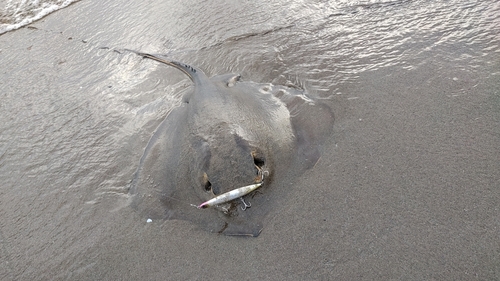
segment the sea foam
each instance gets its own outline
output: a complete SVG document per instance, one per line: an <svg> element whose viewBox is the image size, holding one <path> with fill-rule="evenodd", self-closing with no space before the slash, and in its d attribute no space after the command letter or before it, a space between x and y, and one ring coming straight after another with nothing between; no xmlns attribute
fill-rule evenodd
<svg viewBox="0 0 500 281"><path fill-rule="evenodd" d="M80 0L8 0L4 7L0 7L0 34L22 27L42 18L47 15L55 11L65 7Z"/></svg>

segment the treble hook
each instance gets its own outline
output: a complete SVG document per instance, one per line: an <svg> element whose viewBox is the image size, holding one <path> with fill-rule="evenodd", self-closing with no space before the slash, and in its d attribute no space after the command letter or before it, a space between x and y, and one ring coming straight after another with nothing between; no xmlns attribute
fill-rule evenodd
<svg viewBox="0 0 500 281"><path fill-rule="evenodd" d="M263 169L259 167L258 170L258 174L261 178L261 182L265 181L264 180L265 175L266 177L269 175L269 171L265 170L263 170Z"/></svg>
<svg viewBox="0 0 500 281"><path fill-rule="evenodd" d="M251 205L249 202L248 204L244 201L243 197L240 197L240 199L243 204L243 206L241 208L244 212L246 209L251 207Z"/></svg>

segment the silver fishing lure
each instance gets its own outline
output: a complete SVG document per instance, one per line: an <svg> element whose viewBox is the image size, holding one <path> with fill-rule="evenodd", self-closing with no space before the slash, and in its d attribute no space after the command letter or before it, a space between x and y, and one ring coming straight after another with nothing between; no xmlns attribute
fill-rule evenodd
<svg viewBox="0 0 500 281"><path fill-rule="evenodd" d="M235 189L228 192L224 193L205 202L196 207L198 208L198 209L210 207L228 202L235 199L246 195L260 187L262 184L262 182L259 183L250 185Z"/></svg>

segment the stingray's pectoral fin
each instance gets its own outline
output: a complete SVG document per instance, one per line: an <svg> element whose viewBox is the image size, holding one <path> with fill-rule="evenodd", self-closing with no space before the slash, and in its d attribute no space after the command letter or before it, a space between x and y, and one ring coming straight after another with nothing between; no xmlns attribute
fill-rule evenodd
<svg viewBox="0 0 500 281"><path fill-rule="evenodd" d="M298 160L302 167L306 168L304 169L309 169L313 167L318 161L321 155L318 148L315 144L309 143L303 140L300 140L300 137L298 137L299 141L298 153L297 154ZM300 133L297 134L300 135Z"/></svg>
<svg viewBox="0 0 500 281"><path fill-rule="evenodd" d="M330 108L325 104L310 99L305 96L303 92L292 88L276 87L274 95L284 102L290 112L291 121L297 141L297 159L302 166L307 169L312 167L316 164L320 157L319 144L321 144L325 138L329 137L333 128L334 116Z"/></svg>
<svg viewBox="0 0 500 281"><path fill-rule="evenodd" d="M312 168L318 161L321 155L319 148L324 139L328 137L332 131L334 118L330 108L322 104L305 104L302 106L314 106L314 110L304 110L304 112L308 112L310 114L303 114L300 112L291 119L297 139L298 149L298 159L306 169Z"/></svg>

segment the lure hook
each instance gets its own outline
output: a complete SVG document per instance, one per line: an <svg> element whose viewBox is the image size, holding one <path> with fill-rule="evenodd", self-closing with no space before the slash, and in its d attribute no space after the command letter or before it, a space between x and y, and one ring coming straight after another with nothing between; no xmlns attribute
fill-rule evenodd
<svg viewBox="0 0 500 281"><path fill-rule="evenodd" d="M246 203L244 199L242 198L244 197L240 197L240 199L243 204L243 206L241 206L241 208L244 212L247 208L249 208L251 207L251 203Z"/></svg>

